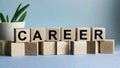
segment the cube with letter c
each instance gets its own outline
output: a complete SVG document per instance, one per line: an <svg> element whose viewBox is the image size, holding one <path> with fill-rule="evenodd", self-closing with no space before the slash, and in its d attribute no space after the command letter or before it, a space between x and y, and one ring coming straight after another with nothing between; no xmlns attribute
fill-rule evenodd
<svg viewBox="0 0 120 68"><path fill-rule="evenodd" d="M15 42L30 42L30 29L24 28L16 28L14 34L15 32L15 36L14 39L15 37Z"/></svg>

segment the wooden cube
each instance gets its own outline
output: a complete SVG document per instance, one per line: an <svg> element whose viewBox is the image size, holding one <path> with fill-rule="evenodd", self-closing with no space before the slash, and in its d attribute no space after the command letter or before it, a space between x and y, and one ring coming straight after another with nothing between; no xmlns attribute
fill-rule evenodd
<svg viewBox="0 0 120 68"><path fill-rule="evenodd" d="M87 41L87 53L90 54L98 54L98 47L99 49L98 44L100 44L96 41Z"/></svg>
<svg viewBox="0 0 120 68"><path fill-rule="evenodd" d="M59 54L68 54L69 52L69 42L61 41L57 41L56 44L56 52L57 56Z"/></svg>
<svg viewBox="0 0 120 68"><path fill-rule="evenodd" d="M47 28L46 31L46 41L59 41L60 39L60 28Z"/></svg>
<svg viewBox="0 0 120 68"><path fill-rule="evenodd" d="M84 41L82 40L89 41L91 40L91 28L84 27L82 28L76 28L76 40L78 41L82 41L80 40Z"/></svg>
<svg viewBox="0 0 120 68"><path fill-rule="evenodd" d="M49 42L45 41L43 42L39 42L39 54L44 55L55 55L55 42Z"/></svg>
<svg viewBox="0 0 120 68"><path fill-rule="evenodd" d="M104 27L97 27L95 28L96 27L92 28L92 41L104 41L106 37L105 36L106 32Z"/></svg>
<svg viewBox="0 0 120 68"><path fill-rule="evenodd" d="M73 28L61 28L61 41L74 41L75 39L75 29Z"/></svg>
<svg viewBox="0 0 120 68"><path fill-rule="evenodd" d="M25 56L25 44L24 43L20 43L10 42L7 44L6 50L6 54L10 56Z"/></svg>
<svg viewBox="0 0 120 68"><path fill-rule="evenodd" d="M71 44L71 53L75 55L80 54L87 54L87 41L72 41Z"/></svg>
<svg viewBox="0 0 120 68"><path fill-rule="evenodd" d="M24 28L16 28L15 31L15 42L29 42L30 40L30 29Z"/></svg>
<svg viewBox="0 0 120 68"><path fill-rule="evenodd" d="M7 41L3 41L5 40L1 41L0 42L0 55L6 55L5 50L6 52Z"/></svg>
<svg viewBox="0 0 120 68"><path fill-rule="evenodd" d="M36 42L26 42L25 45L25 55L29 56L32 55L30 56L34 56L38 55L38 43Z"/></svg>
<svg viewBox="0 0 120 68"><path fill-rule="evenodd" d="M37 42L44 41L44 29L42 28L31 28L30 32L31 30L31 42Z"/></svg>
<svg viewBox="0 0 120 68"><path fill-rule="evenodd" d="M108 39L104 41L100 41L100 53L109 54L110 54L114 53L115 43L115 41L111 39Z"/></svg>

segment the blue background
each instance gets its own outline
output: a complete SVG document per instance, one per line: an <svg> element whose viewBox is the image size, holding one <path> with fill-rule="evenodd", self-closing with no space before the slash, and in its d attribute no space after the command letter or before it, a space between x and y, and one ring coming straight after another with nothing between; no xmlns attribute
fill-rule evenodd
<svg viewBox="0 0 120 68"><path fill-rule="evenodd" d="M18 5L22 2L23 4L24 5L28 3L30 3L31 4L29 8L27 9L28 13L26 20L25 20L27 29L28 28L35 27L41 28L41 27L45 28L50 27L101 27L99 26L105 27L107 31L106 34L106 35L108 39L111 38L116 40L116 45L119 45L120 43L120 32L119 28L120 22L120 7L119 9L120 0L0 0L0 12L4 12L4 14L8 14L11 18ZM98 68L100 67L105 68L109 67L110 68L119 68L120 66L118 63L120 61L119 56L120 56L117 52L117 54L111 55L88 55L82 56L84 55L78 56L49 56L25 57L0 57L0 68L4 68L11 67L20 68L25 66L26 67L32 68L35 67L43 67L41 68L48 67L56 67L60 68L64 67L75 68L86 67L93 68L97 67Z"/></svg>

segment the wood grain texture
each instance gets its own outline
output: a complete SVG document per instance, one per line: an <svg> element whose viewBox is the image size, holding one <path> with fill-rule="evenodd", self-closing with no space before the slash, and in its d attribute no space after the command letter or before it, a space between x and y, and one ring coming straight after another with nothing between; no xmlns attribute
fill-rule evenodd
<svg viewBox="0 0 120 68"><path fill-rule="evenodd" d="M45 41L43 42L39 42L39 54L44 55L55 55L55 42L49 42Z"/></svg>
<svg viewBox="0 0 120 68"><path fill-rule="evenodd" d="M26 42L25 45L25 55L28 55L31 56L29 55L34 56L38 55L38 43L36 42Z"/></svg>
<svg viewBox="0 0 120 68"><path fill-rule="evenodd" d="M115 41L112 39L106 39L105 41L101 41L100 44L100 53L107 54L113 54L114 52L115 45Z"/></svg>
<svg viewBox="0 0 120 68"><path fill-rule="evenodd" d="M6 51L6 55L11 56L25 56L25 48L24 43L18 43L12 42L8 42L7 44Z"/></svg>
<svg viewBox="0 0 120 68"><path fill-rule="evenodd" d="M56 53L57 55L64 54L64 55L69 53L69 42L61 41L57 41L56 44Z"/></svg>
<svg viewBox="0 0 120 68"><path fill-rule="evenodd" d="M71 53L75 55L82 54L87 54L87 41L72 41L71 44Z"/></svg>
<svg viewBox="0 0 120 68"><path fill-rule="evenodd" d="M90 54L98 54L98 44L100 44L96 41L87 41L87 53Z"/></svg>
<svg viewBox="0 0 120 68"><path fill-rule="evenodd" d="M8 41L2 40L0 42L0 55L6 55L6 49Z"/></svg>

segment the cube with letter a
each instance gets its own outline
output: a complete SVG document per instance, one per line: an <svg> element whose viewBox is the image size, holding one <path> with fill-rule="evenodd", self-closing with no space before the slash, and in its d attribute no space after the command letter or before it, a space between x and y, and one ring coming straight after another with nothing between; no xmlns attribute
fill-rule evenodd
<svg viewBox="0 0 120 68"><path fill-rule="evenodd" d="M32 28L30 29L31 33L30 32L31 36L31 42L37 42L44 41L44 29L42 28Z"/></svg>

